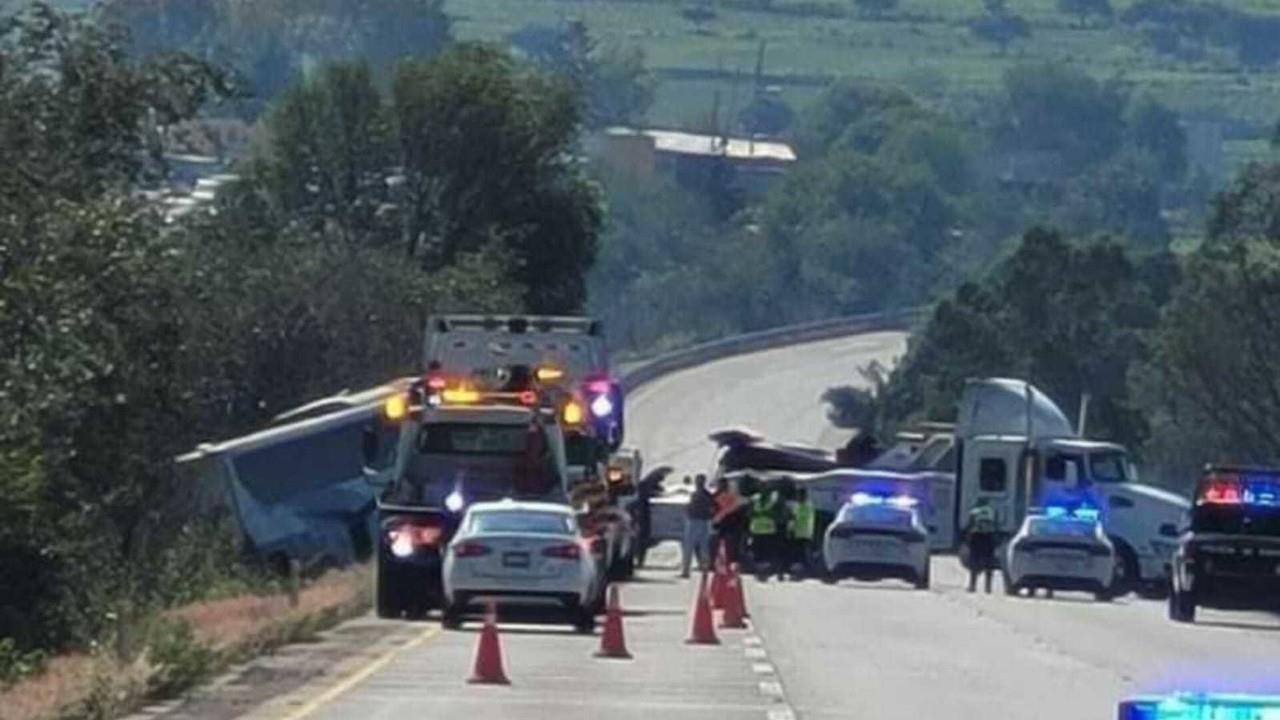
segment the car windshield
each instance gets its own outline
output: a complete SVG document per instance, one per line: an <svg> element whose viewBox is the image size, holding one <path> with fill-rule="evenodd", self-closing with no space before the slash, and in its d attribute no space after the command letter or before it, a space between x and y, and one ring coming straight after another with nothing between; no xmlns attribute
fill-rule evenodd
<svg viewBox="0 0 1280 720"><path fill-rule="evenodd" d="M504 511L493 511L473 512L470 523L470 531L474 533L522 533L560 535L571 534L574 530L574 521L571 515L559 513L528 511Z"/></svg>
<svg viewBox="0 0 1280 720"><path fill-rule="evenodd" d="M1096 452L1089 455L1090 475L1096 482L1114 483L1125 482L1129 480L1128 473L1130 465L1125 454L1118 452Z"/></svg>

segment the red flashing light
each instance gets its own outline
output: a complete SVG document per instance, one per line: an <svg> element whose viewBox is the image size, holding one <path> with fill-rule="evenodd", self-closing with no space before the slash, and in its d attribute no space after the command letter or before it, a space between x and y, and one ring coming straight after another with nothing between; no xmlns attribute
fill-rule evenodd
<svg viewBox="0 0 1280 720"><path fill-rule="evenodd" d="M455 557L462 558L478 557L487 555L491 553L491 549L487 546L473 542L462 542L453 546L452 550Z"/></svg>
<svg viewBox="0 0 1280 720"><path fill-rule="evenodd" d="M1238 475L1218 473L1206 478L1202 487L1198 504L1241 504L1243 500L1243 489L1241 481Z"/></svg>
<svg viewBox="0 0 1280 720"><path fill-rule="evenodd" d="M536 392L532 391L521 391L518 396L520 403L527 406L533 406L537 404L538 400L538 396Z"/></svg>
<svg viewBox="0 0 1280 720"><path fill-rule="evenodd" d="M439 375L429 375L426 381L427 387L431 390L439 391L445 389L447 382L443 376Z"/></svg>
<svg viewBox="0 0 1280 720"><path fill-rule="evenodd" d="M610 392L612 389L612 384L610 380L606 379L595 379L587 382L586 385L587 390L592 393L602 394Z"/></svg>
<svg viewBox="0 0 1280 720"><path fill-rule="evenodd" d="M542 551L542 555L546 557L570 560L576 560L580 558L582 554L582 550L580 546L576 544L564 544L547 547Z"/></svg>
<svg viewBox="0 0 1280 720"><path fill-rule="evenodd" d="M388 540L393 544L398 540L402 538L407 541L413 546L428 546L435 545L441 537L442 530L439 526L423 525L411 523L406 523L391 527L387 532Z"/></svg>

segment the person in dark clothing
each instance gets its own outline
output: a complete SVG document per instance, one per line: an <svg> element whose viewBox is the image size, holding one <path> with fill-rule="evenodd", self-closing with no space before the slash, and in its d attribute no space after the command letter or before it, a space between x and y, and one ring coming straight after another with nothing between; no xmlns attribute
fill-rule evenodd
<svg viewBox="0 0 1280 720"><path fill-rule="evenodd" d="M968 592L975 592L979 575L983 575L985 592L992 593L992 580L996 562L995 558L997 518L995 509L989 505L986 498L981 498L969 512L966 529L969 551L969 577Z"/></svg>
<svg viewBox="0 0 1280 720"><path fill-rule="evenodd" d="M682 556L681 577L689 578L691 562L696 557L699 572L704 572L710 568L710 522L714 514L714 505L712 497L706 486L706 476L699 474L694 481L695 486L686 508L686 520Z"/></svg>
<svg viewBox="0 0 1280 720"><path fill-rule="evenodd" d="M740 562L747 515L745 509L750 504L739 495L725 478L719 477L716 482L713 497L715 512L712 520L713 538L712 552L714 557L723 546L728 563Z"/></svg>
<svg viewBox="0 0 1280 720"><path fill-rule="evenodd" d="M647 556L647 552L652 544L652 498L659 494L663 474L650 474L637 483L637 497L631 507L632 516L636 529L636 540L637 544L636 555L637 565L643 567Z"/></svg>

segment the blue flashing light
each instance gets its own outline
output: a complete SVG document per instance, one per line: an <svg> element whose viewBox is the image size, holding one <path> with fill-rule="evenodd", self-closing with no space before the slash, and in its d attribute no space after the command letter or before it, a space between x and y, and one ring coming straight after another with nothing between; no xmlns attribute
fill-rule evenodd
<svg viewBox="0 0 1280 720"><path fill-rule="evenodd" d="M885 500L883 496L862 492L854 492L850 498L850 502L855 505L876 505L883 504Z"/></svg>
<svg viewBox="0 0 1280 720"><path fill-rule="evenodd" d="M1268 696L1237 694L1198 693L1181 693L1172 695L1133 698L1120 703L1118 710L1118 720L1280 720L1280 696Z"/></svg>
<svg viewBox="0 0 1280 720"><path fill-rule="evenodd" d="M1046 518L1061 520L1076 520L1086 522L1093 522L1099 520L1100 514L1098 508L1087 505L1081 505L1074 508L1070 508L1062 506L1054 505L1052 506L1046 506L1043 510L1043 514Z"/></svg>
<svg viewBox="0 0 1280 720"><path fill-rule="evenodd" d="M915 507L919 504L919 500L909 495L901 494L889 496L861 491L857 491L850 496L850 502L856 506L877 505L887 505L905 509Z"/></svg>

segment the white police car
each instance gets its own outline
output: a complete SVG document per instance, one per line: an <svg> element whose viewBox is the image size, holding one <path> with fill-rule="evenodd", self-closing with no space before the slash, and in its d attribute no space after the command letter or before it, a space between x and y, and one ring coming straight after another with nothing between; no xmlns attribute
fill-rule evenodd
<svg viewBox="0 0 1280 720"><path fill-rule="evenodd" d="M905 495L885 495L866 492L855 492L826 530L823 543L823 554L827 581L833 582L843 578L852 578L860 580L900 579L913 583L918 589L928 589L930 582L930 555L928 530L921 519L916 498Z"/></svg>
<svg viewBox="0 0 1280 720"><path fill-rule="evenodd" d="M1007 544L1003 560L1004 586L1008 594L1017 594L1025 589L1034 595L1037 589L1086 591L1093 593L1098 600L1106 601L1113 597L1116 565L1115 549L1103 530L1096 508L1084 506L1073 509L1057 506L1050 506L1025 518L1018 533Z"/></svg>
<svg viewBox="0 0 1280 720"><path fill-rule="evenodd" d="M444 623L446 627L457 627L466 613L479 603L492 600L502 607L538 607L565 611L579 631L588 632L594 629L594 620L602 593L602 572L579 530L574 513L569 506L551 503L504 500L472 504L447 550L443 568L443 581L446 600Z"/></svg>

